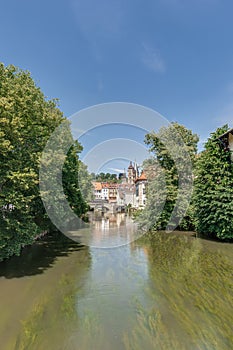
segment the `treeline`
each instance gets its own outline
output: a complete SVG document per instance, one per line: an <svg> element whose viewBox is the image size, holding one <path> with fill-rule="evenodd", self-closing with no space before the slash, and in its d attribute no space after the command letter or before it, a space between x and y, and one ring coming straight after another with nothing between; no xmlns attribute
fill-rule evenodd
<svg viewBox="0 0 233 350"><path fill-rule="evenodd" d="M94 175L96 174L92 174L93 176L93 180L97 181L102 182L117 183L119 179L118 179L116 174L106 173L101 172L101 173Z"/></svg>
<svg viewBox="0 0 233 350"><path fill-rule="evenodd" d="M158 133L152 132L146 135L145 142L150 148L152 157L144 162L144 168L148 176L147 201L145 209L139 214L137 218L141 226L150 231L163 230L177 228L181 230L194 230L203 235L212 238L217 238L223 240L233 240L233 165L231 161L231 152L228 148L224 148L218 137L230 129L225 125L211 134L204 147L204 150L198 154L197 151L198 136L183 126L173 122L169 127L163 128Z"/></svg>
<svg viewBox="0 0 233 350"><path fill-rule="evenodd" d="M173 123L170 127L161 129L159 133L152 132L146 135L146 142L154 156L145 162L144 167L149 176L146 207L139 217L140 224L150 230L157 230L166 229L168 225L177 227L177 218L183 217L182 221L178 221L178 229L195 230L205 235L222 239L233 239L233 167L230 161L229 150L224 149L218 141L218 136L228 130L228 125L218 129L210 137L205 145L204 151L197 155L198 136L179 124ZM46 212L40 195L39 184L39 171L41 155L48 140L55 129L66 119L58 107L56 100L48 100L33 80L29 72L21 70L11 65L7 67L0 63L0 200L0 261L13 255L19 255L23 246L33 243L35 238L47 231L55 229ZM87 202L91 200L93 195L91 181L114 182L118 181L116 174L102 173L89 175L86 166L80 161L79 157L82 147L78 141L74 141L66 157L63 168L62 182L65 195L74 213L81 217L87 212L88 208ZM190 185L194 178L194 184L192 194L190 198ZM180 180L187 172L189 175ZM191 163L192 174L189 173ZM187 163L187 153L190 157Z"/></svg>
<svg viewBox="0 0 233 350"><path fill-rule="evenodd" d="M32 243L37 236L54 228L46 213L40 196L39 185L39 170L41 154L51 134L66 119L58 108L56 100L47 100L42 92L32 79L29 72L21 70L11 65L7 67L0 63L0 181L0 260L14 255L19 255L22 247ZM75 213L80 217L88 210L87 205L80 190L79 177L79 169L81 168L83 183L83 190L87 198L90 179L86 176L87 170L80 161L78 156L83 147L76 140L68 153L64 164L62 180L65 194L70 205Z"/></svg>

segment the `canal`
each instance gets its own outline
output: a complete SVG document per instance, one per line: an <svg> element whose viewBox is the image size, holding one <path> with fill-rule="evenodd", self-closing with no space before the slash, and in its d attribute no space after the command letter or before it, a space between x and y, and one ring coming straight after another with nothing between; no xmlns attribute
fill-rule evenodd
<svg viewBox="0 0 233 350"><path fill-rule="evenodd" d="M95 240L93 245L89 246L77 244L62 235L56 234L38 242L31 247L26 247L20 257L14 257L8 261L0 263L0 305L1 309L0 324L1 350L45 350L110 350L164 350L233 350L233 273L233 246L228 243L220 243L197 238L191 233L174 232L169 234L159 231L153 238L143 237L126 245L104 249L98 247L98 242L121 242L123 232L131 232L134 226L128 217L121 213L114 216L102 218L93 221L91 238ZM121 236L117 241L114 236Z"/></svg>

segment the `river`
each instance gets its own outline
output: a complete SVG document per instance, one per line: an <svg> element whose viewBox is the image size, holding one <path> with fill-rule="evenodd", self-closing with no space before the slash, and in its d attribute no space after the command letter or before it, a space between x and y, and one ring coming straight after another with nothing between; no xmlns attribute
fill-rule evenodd
<svg viewBox="0 0 233 350"><path fill-rule="evenodd" d="M1 349L8 350L93 350L164 350L233 350L233 281L232 277L233 257L233 245L228 243L220 243L197 238L191 233L176 232L170 233L159 232L151 239L145 236L126 245L104 249L96 246L97 239L92 247L78 244L59 234L49 236L30 247L24 249L22 255L0 263L1 315L0 320ZM94 220L92 227L93 237L104 237L105 244L108 238L132 230L132 223L123 213L116 216Z"/></svg>

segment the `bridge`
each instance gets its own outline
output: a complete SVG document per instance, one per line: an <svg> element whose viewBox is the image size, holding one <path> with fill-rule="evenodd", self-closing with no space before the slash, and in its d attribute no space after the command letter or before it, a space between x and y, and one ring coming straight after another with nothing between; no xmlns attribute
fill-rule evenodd
<svg viewBox="0 0 233 350"><path fill-rule="evenodd" d="M123 205L119 205L116 203L109 203L108 201L104 200L95 200L89 203L90 209L95 211L96 212L107 213L114 214L112 213L124 212L125 210L125 206Z"/></svg>

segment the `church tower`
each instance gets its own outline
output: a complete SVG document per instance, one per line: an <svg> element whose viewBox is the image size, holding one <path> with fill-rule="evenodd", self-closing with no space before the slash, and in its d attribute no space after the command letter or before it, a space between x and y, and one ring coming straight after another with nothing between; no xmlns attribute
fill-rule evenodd
<svg viewBox="0 0 233 350"><path fill-rule="evenodd" d="M128 168L128 183L130 184L134 184L134 182L136 179L136 171L133 165L132 166L132 162L130 162L130 164Z"/></svg>

